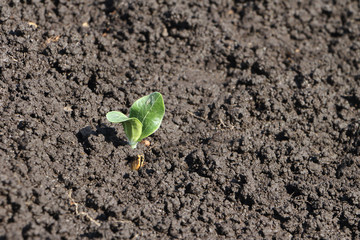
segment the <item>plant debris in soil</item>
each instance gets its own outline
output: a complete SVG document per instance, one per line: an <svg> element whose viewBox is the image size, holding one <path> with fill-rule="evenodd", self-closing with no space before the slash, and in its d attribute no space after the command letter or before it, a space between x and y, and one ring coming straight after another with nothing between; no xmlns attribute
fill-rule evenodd
<svg viewBox="0 0 360 240"><path fill-rule="evenodd" d="M128 239L236 239L360 239L360 5L356 0L330 1L229 1L154 1L75 1L4 0L0 4L0 164L0 239L73 239L77 238ZM162 92L166 106L165 118L158 131L146 139L150 144L141 144L134 150L127 145L125 135L119 126L106 121L105 116L111 109L125 113L136 99L155 91ZM144 155L146 164L136 172L129 167L138 155Z"/></svg>

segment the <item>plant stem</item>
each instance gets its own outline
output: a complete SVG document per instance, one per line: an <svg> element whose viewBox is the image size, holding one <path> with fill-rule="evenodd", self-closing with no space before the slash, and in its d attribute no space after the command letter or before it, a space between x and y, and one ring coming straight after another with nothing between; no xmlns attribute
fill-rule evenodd
<svg viewBox="0 0 360 240"><path fill-rule="evenodd" d="M137 145L137 142L133 143L134 142L129 142L129 144L131 147L131 148L135 149Z"/></svg>

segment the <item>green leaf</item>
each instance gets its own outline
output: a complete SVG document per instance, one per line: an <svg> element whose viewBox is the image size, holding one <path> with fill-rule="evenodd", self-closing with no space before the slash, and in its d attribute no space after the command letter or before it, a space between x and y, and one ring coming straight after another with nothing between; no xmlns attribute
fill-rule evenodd
<svg viewBox="0 0 360 240"><path fill-rule="evenodd" d="M129 119L126 115L120 112L116 111L110 111L112 112L108 112L106 115L107 120L113 123L118 123L126 121Z"/></svg>
<svg viewBox="0 0 360 240"><path fill-rule="evenodd" d="M129 118L138 118L142 125L142 131L141 135L138 140L139 141L155 132L160 126L165 112L165 108L163 98L161 94L157 92L151 94L143 97L139 99L131 106L130 111Z"/></svg>
<svg viewBox="0 0 360 240"><path fill-rule="evenodd" d="M108 112L106 116L109 121L115 123L122 123L125 133L132 148L136 148L137 142L139 142L144 138L150 135L156 131L160 127L163 117L165 113L165 108L163 98L161 94L157 92L151 94L146 96L139 99L131 106L130 111L129 118L124 114L120 112L114 111Z"/></svg>
<svg viewBox="0 0 360 240"><path fill-rule="evenodd" d="M106 118L111 122L116 123L122 123L125 133L132 148L135 148L139 138L140 138L142 131L142 123L136 118L129 118L124 114L120 112L116 111L111 111L106 114Z"/></svg>

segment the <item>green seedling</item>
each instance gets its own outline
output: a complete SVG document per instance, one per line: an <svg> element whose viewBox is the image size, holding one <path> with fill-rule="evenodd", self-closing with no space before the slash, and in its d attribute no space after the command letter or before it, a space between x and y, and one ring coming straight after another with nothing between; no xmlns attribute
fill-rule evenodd
<svg viewBox="0 0 360 240"><path fill-rule="evenodd" d="M134 102L130 109L129 117L122 113L117 111L112 111L107 113L106 116L107 120L113 123L122 123L129 144L132 148L136 148L137 143L143 139L154 133L160 126L165 112L165 108L163 98L161 94L157 92L155 92L143 97Z"/></svg>

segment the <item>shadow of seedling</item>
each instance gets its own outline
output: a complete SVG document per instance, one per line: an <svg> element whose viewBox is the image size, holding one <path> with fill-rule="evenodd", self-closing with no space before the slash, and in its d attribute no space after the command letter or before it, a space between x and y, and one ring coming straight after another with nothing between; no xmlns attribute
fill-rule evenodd
<svg viewBox="0 0 360 240"><path fill-rule="evenodd" d="M102 125L96 126L96 130L94 131L91 126L88 126L81 129L76 135L78 139L78 141L82 144L84 151L88 154L89 154L91 149L93 149L92 145L89 140L89 137L92 135L96 136L101 135L105 136L105 141L109 143L112 143L116 148L119 146L126 146L128 142L124 140L117 137L117 131L113 128L109 127L104 124L100 124Z"/></svg>

